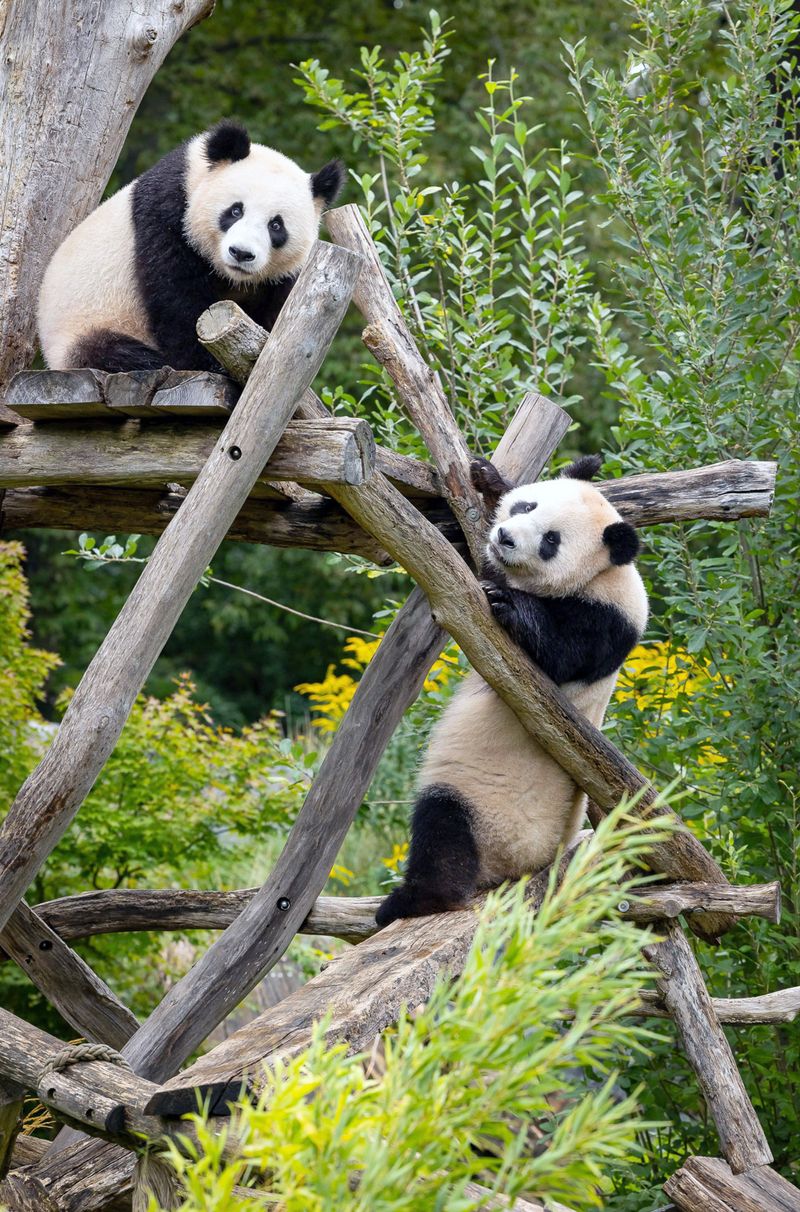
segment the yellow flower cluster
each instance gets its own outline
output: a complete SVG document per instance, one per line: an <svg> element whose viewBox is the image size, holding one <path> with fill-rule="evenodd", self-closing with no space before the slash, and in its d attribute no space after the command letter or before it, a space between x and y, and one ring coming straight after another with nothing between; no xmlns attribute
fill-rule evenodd
<svg viewBox="0 0 800 1212"><path fill-rule="evenodd" d="M312 706L313 726L323 732L335 732L353 697L360 678L376 651L383 637L382 633L377 639L369 640L356 636L351 636L346 640L339 664L353 671L357 676L344 672L338 672L333 664L329 665L323 681L301 683L295 686L296 690L308 698ZM435 662L424 683L424 689L429 692L447 683L452 667L458 665L458 659L454 652L447 651Z"/></svg>

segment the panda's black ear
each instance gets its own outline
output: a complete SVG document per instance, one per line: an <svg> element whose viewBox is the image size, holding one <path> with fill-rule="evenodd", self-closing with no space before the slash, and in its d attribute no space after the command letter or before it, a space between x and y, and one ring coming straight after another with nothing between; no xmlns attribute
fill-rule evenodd
<svg viewBox="0 0 800 1212"><path fill-rule="evenodd" d="M345 177L345 169L343 164L339 159L334 159L326 164L319 170L311 176L312 197L321 198L326 208L331 206L338 196L343 186Z"/></svg>
<svg viewBox="0 0 800 1212"><path fill-rule="evenodd" d="M602 464L602 456L597 454L580 457L560 472L561 478L568 478L589 481L598 473Z"/></svg>
<svg viewBox="0 0 800 1212"><path fill-rule="evenodd" d="M488 506L493 509L504 494L512 489L514 485L504 478L497 468L485 458L479 457L472 460L470 464L470 472L473 485L480 492Z"/></svg>
<svg viewBox="0 0 800 1212"><path fill-rule="evenodd" d="M633 562L640 549L640 544L638 536L633 526L626 522L621 521L608 525L603 531L603 542L608 546L612 565L622 565Z"/></svg>
<svg viewBox="0 0 800 1212"><path fill-rule="evenodd" d="M211 164L227 161L233 162L243 160L249 155L251 146L249 134L243 126L233 121L223 120L210 130L207 135L205 149L207 158Z"/></svg>

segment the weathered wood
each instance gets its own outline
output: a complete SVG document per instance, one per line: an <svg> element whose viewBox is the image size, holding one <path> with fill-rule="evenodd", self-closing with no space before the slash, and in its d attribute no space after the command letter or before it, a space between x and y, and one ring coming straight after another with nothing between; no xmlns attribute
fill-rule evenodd
<svg viewBox="0 0 800 1212"><path fill-rule="evenodd" d="M3 505L3 525L6 530L37 528L73 529L107 533L161 534L186 498L173 492L97 487L50 487L7 491ZM391 563L391 558L337 505L327 497L313 496L301 502L278 503L250 497L232 524L226 539L274 546L339 552L358 555L379 565ZM451 516L444 533L452 534L456 524Z"/></svg>
<svg viewBox="0 0 800 1212"><path fill-rule="evenodd" d="M82 893L38 904L35 913L65 941L99 934L153 930L223 929L230 925L258 891L256 887L227 891L183 889L136 889L114 888ZM737 917L758 916L773 922L779 922L779 884L732 886L693 883L656 887L619 903L618 910L623 918L640 922L658 921L701 909L728 913ZM337 937L355 943L377 932L374 914L384 897L319 896L300 927L299 933Z"/></svg>
<svg viewBox="0 0 800 1212"><path fill-rule="evenodd" d="M186 372L172 371L153 396L152 405L154 410L182 416L204 416L214 412L223 417L231 412L239 397L240 391L236 384L226 376L204 372Z"/></svg>
<svg viewBox="0 0 800 1212"><path fill-rule="evenodd" d="M762 1128L747 1094L730 1047L714 1013L710 998L693 952L680 926L674 922L668 922L658 929L664 938L646 946L643 952L658 970L657 986L666 1007L676 1023L685 1053L696 1075L705 1100L716 1126L723 1154L735 1173L772 1162L772 1155Z"/></svg>
<svg viewBox="0 0 800 1212"><path fill-rule="evenodd" d="M13 1163L13 1149L21 1126L25 1089L13 1081L3 1078L0 1082L0 1179L2 1179Z"/></svg>
<svg viewBox="0 0 800 1212"><path fill-rule="evenodd" d="M50 1144L48 1140L27 1134L19 1133L14 1142L11 1159L12 1168L36 1164L43 1156Z"/></svg>
<svg viewBox="0 0 800 1212"><path fill-rule="evenodd" d="M414 1007L426 1001L442 971L455 977L462 969L479 920L474 907L461 911L396 921L375 936L333 960L323 972L266 1013L257 1017L164 1085L148 1105L148 1112L175 1115L192 1105L194 1087L205 1082L249 1082L256 1091L263 1083L263 1064L295 1056L310 1044L313 1026L327 1015L325 1038L327 1042L346 1041L349 1052L357 1052L371 1043L379 1032L397 1020L403 1006ZM525 895L533 911L541 905L552 873L548 868L529 879ZM562 875L575 849L573 845L560 866ZM481 904L485 897L476 898L475 905Z"/></svg>
<svg viewBox="0 0 800 1212"><path fill-rule="evenodd" d="M454 419L439 379L423 359L389 286L375 246L362 215L356 206L349 205L326 212L326 224L332 238L337 244L360 254L364 261L364 267L352 298L369 325L363 335L364 342L395 383L400 404L424 439L442 479L445 495L463 531L475 563L480 563L485 515L482 501L472 484L470 473L471 456L464 438Z"/></svg>
<svg viewBox="0 0 800 1212"><path fill-rule="evenodd" d="M679 1208L688 1212L800 1212L800 1191L766 1164L753 1168L744 1173L736 1174L726 1162L719 1158L691 1157L664 1185L664 1190Z"/></svg>
<svg viewBox="0 0 800 1212"><path fill-rule="evenodd" d="M23 371L14 376L4 395L3 404L12 410L18 423L21 418L35 420L57 417L61 419L102 417L108 420L115 417L106 402L104 387L108 376L105 372L88 369L68 371Z"/></svg>
<svg viewBox="0 0 800 1212"><path fill-rule="evenodd" d="M566 697L524 654L491 616L485 595L463 560L434 527L398 494L379 473L360 489L329 485L329 493L405 567L427 594L435 620L454 637L480 675L511 708L525 729L601 808L609 811L625 797L639 796L633 811L644 817L653 812L675 814L657 802L655 789L598 729L594 728ZM723 872L695 836L675 819L677 830L671 838L653 846L647 859L653 868L674 879L727 884ZM689 923L694 932L712 941L734 923L730 915L694 912Z"/></svg>
<svg viewBox="0 0 800 1212"><path fill-rule="evenodd" d="M180 35L212 10L214 0L144 0L134 5L128 0L110 0L94 5L16 3L6 7L3 16L3 71L0 75L1 150L0 155L0 209L4 217L0 246L0 383L7 383L14 373L32 363L35 347L34 329L36 297L45 267L58 244L97 204L122 147L137 106L158 67Z"/></svg>
<svg viewBox="0 0 800 1212"><path fill-rule="evenodd" d="M120 425L77 426L71 423L17 427L0 436L0 487L19 487L79 484L133 487L162 487L169 482L193 484L221 440L217 426L168 422L153 425L130 420ZM345 418L290 422L256 481L284 480L320 483L331 481L359 484L369 478L375 465L375 447L370 426L363 420Z"/></svg>
<svg viewBox="0 0 800 1212"><path fill-rule="evenodd" d="M79 684L56 735L36 770L29 776L7 814L0 835L0 926L4 925L42 862L63 834L113 748L134 701L190 595L276 445L300 393L313 378L344 314L359 267L357 258L333 246L317 243L280 316L238 405L187 498L192 507L179 511L163 534L131 594Z"/></svg>
<svg viewBox="0 0 800 1212"><path fill-rule="evenodd" d="M800 986L775 991L759 996L735 998L711 998L711 1004L718 1021L730 1025L743 1025L763 1023L792 1023L800 1013ZM647 1017L671 1018L661 995L652 991L643 990L640 994L640 1005L635 1013Z"/></svg>
<svg viewBox="0 0 800 1212"><path fill-rule="evenodd" d="M245 945L247 932L252 931L254 945L260 952L258 980L279 960L323 886L341 843L369 785L380 758L404 712L416 698L426 674L444 646L444 634L432 621L424 595L416 589L398 614L364 674L275 867L262 890L262 916L240 928L240 918L203 959L220 977L213 987L196 978L188 985L185 978L170 993L177 1005L159 1020L148 1020L138 1034L138 1055L152 1075L170 1076L194 1046L189 1038L178 1038L184 1015L191 1017L200 1006L213 1027L252 986L252 973L246 970L243 981L234 956L229 963L225 959L233 931L237 949ZM63 1212L85 1212L102 1204L86 1205L74 1187L74 1171L92 1176L90 1190L121 1191L130 1183L130 1165L109 1145L99 1153L83 1143L42 1164L41 1175L44 1182L60 1185ZM520 423L520 433L528 439L529 461L526 467L520 445L515 448L515 461L525 479L536 480L551 453L537 430L532 401L527 397L519 407L532 418L529 427ZM301 899L297 902L287 895L290 908L278 907L278 899L295 886ZM207 992L211 986L217 994L216 1008L209 1014ZM226 997L219 996L224 975ZM309 866L309 855L316 859L313 871ZM208 1030L201 1025L198 1041Z"/></svg>
<svg viewBox="0 0 800 1212"><path fill-rule="evenodd" d="M83 959L72 950L54 929L44 922L25 902L20 901L0 935L0 944L72 1027L88 1039L121 1048L139 1027L139 1021Z"/></svg>
<svg viewBox="0 0 800 1212"><path fill-rule="evenodd" d="M61 1115L107 1137L132 1145L141 1137L156 1142L164 1136L165 1124L151 1113L144 1114L143 1109L159 1088L120 1065L104 1060L85 1061L56 1071L47 1068L48 1062L65 1048L64 1043L53 1036L27 1023L5 1010L0 1010L0 1075L11 1076L22 1085L34 1091L43 1103Z"/></svg>
<svg viewBox="0 0 800 1212"><path fill-rule="evenodd" d="M130 1212L135 1164L134 1155L125 1149L92 1138L71 1149L56 1154L32 1168L12 1171L0 1185L0 1200L9 1212L110 1212Z"/></svg>
<svg viewBox="0 0 800 1212"><path fill-rule="evenodd" d="M626 476L618 480L598 483L597 487L623 516L641 526L664 522L691 520L701 518L727 521L749 516L764 516L769 513L773 501L777 466L775 462L731 460L685 471Z"/></svg>
<svg viewBox="0 0 800 1212"><path fill-rule="evenodd" d="M116 418L126 416L132 418L164 415L158 413L154 413L150 406L156 393L172 372L165 367L155 371L144 371L108 374L105 378L103 385L104 399ZM73 372L49 372L54 375L61 374L67 379ZM50 413L37 419L56 419ZM31 384L31 393L35 394L35 380ZM14 390L16 379L11 385L10 392ZM29 372L32 380L34 372ZM18 411L23 411L15 405Z"/></svg>

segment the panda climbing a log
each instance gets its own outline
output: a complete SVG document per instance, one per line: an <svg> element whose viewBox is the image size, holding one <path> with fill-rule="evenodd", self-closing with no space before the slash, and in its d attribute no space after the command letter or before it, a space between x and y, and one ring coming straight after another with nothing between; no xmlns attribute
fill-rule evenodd
<svg viewBox="0 0 800 1212"><path fill-rule="evenodd" d="M493 616L590 722L600 728L621 665L644 632L648 613L646 590L633 562L640 545L635 531L589 481L600 468L600 457L592 456L575 461L558 479L513 487L486 461L476 463L473 478L486 498L497 502L486 548L484 586ZM389 895L375 915L379 927L397 919L461 908L480 890L539 870L552 862L560 845L568 845L580 830L587 799L566 772L537 744L498 695L473 671L459 687L434 730L420 773L404 882Z"/></svg>
<svg viewBox="0 0 800 1212"><path fill-rule="evenodd" d="M140 177L100 205L61 244L48 265L40 292L38 314L39 336L45 360L51 369L91 367L113 372L157 369L222 370L197 340L195 326L199 315L214 302L231 298L265 329L270 330L317 238L321 214L336 198L343 184L344 166L333 160L310 176L289 158L270 148L251 141L245 128L226 120L169 153Z"/></svg>

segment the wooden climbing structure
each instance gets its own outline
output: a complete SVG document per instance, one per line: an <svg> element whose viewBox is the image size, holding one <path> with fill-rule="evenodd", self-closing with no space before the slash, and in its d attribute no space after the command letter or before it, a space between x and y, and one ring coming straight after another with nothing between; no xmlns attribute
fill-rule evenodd
<svg viewBox="0 0 800 1212"><path fill-rule="evenodd" d="M385 747L450 634L529 731L589 795L599 816L634 794L637 813L664 812L651 785L605 736L589 724L493 621L467 559L479 555L487 517L469 476L470 455L436 377L425 363L397 307L360 213L346 206L327 215L333 243L317 244L270 337L231 303L215 304L197 323L200 339L230 374L104 375L93 371L22 373L9 387L0 439L1 515L6 526L129 529L161 535L152 556L78 687L51 746L21 789L0 830L0 945L90 1046L77 1051L7 1012L0 1012L0 1203L12 1211L60 1209L73 1212L130 1206L137 1151L188 1130L176 1117L195 1108L198 1088L219 1117L244 1086L257 1090L262 1064L303 1050L316 1020L328 1013L328 1036L361 1050L409 1004L424 1002L440 969L458 974L473 936L476 915L468 911L397 923L376 934L373 899L321 898L321 891ZM118 739L128 713L197 582L224 538L356 553L378 563L396 559L417 582L366 671L275 867L261 887L230 893L127 889L88 893L33 907L23 899L37 872L72 821ZM771 1169L772 1155L720 1024L791 1020L800 1010L800 989L729 1001L711 1000L683 928L714 942L748 913L779 921L779 886L733 887L701 843L683 827L653 849L651 863L665 880L620 911L659 926L646 951L658 973L657 991L640 1010L671 1017L718 1130L722 1159L690 1159L670 1181L667 1192L680 1209L800 1210L800 1193ZM670 473L628 477L598 486L636 526L698 518L730 520L769 513L775 465L743 460ZM377 447L366 421L332 418L310 387L352 297L366 323L364 342L393 381L398 399L429 448L431 465ZM69 946L70 940L106 930L217 928L224 932L142 1024ZM185 1068L187 1059L276 963L300 930L332 934L358 943L326 971ZM564 411L536 394L524 397L493 458L508 479L527 482L539 476L569 425ZM70 1127L49 1147L16 1136L23 1093L30 1090ZM550 872L532 878L527 892L533 913L545 892Z"/></svg>

